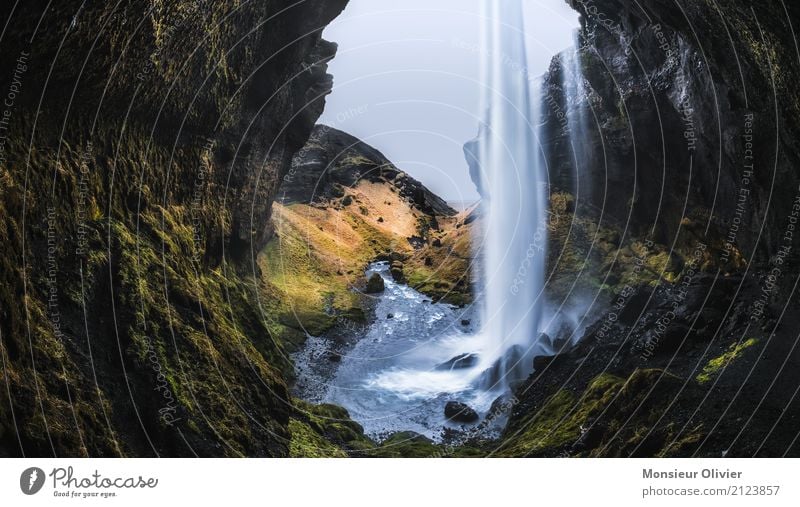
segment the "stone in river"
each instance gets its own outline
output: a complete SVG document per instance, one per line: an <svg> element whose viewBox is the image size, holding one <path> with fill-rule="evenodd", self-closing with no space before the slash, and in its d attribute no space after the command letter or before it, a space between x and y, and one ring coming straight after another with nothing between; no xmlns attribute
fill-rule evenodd
<svg viewBox="0 0 800 507"><path fill-rule="evenodd" d="M455 401L449 401L445 407L445 416L451 421L463 423L472 423L479 420L479 415L474 409L463 403Z"/></svg>
<svg viewBox="0 0 800 507"><path fill-rule="evenodd" d="M478 361L478 356L475 354L466 353L457 356L447 361L436 366L436 370L443 370L464 369L472 367L476 365Z"/></svg>
<svg viewBox="0 0 800 507"><path fill-rule="evenodd" d="M369 279L366 288L366 293L372 294L384 292L385 286L383 278L377 273L373 273Z"/></svg>

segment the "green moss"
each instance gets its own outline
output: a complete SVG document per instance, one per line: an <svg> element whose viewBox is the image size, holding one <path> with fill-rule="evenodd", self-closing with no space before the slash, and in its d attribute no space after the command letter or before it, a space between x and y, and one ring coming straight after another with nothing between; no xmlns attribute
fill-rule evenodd
<svg viewBox="0 0 800 507"><path fill-rule="evenodd" d="M312 429L310 425L295 419L290 419L289 426L290 437L289 452L289 456L293 458L336 458L347 457L347 453L342 450L328 441Z"/></svg>
<svg viewBox="0 0 800 507"><path fill-rule="evenodd" d="M680 275L681 268L680 263L676 257L676 254L665 251L655 253L647 257L646 264L653 272L659 274L662 278L668 282L673 283L677 281Z"/></svg>
<svg viewBox="0 0 800 507"><path fill-rule="evenodd" d="M684 380L658 369L637 369L626 379L611 374L602 374L591 381L579 395L569 389L560 389L546 399L541 408L532 410L520 418L512 418L495 455L511 457L532 456L569 456L573 455L599 457L628 456L669 456L691 454L693 447L704 438L701 424L696 424L688 430L683 424L665 421L670 402L684 387Z"/></svg>
<svg viewBox="0 0 800 507"><path fill-rule="evenodd" d="M507 431L513 436L498 454L502 456L521 456L549 449L555 450L573 443L581 436L582 428L592 416L598 414L609 405L625 383L624 379L608 374L602 374L591 382L583 396L579 398L569 391L562 389L549 398L542 408Z"/></svg>
<svg viewBox="0 0 800 507"><path fill-rule="evenodd" d="M730 364L742 355L744 351L757 344L760 340L752 338L740 343L731 345L725 353L718 357L710 360L703 369L701 373L696 376L696 380L702 384L707 382L716 376Z"/></svg>
<svg viewBox="0 0 800 507"><path fill-rule="evenodd" d="M363 428L356 422L351 419L346 409L330 404L315 405L301 400L293 399L294 411L293 420L295 424L296 433L292 430L290 449L294 457L346 457L353 453L357 453L373 449L376 445L364 435Z"/></svg>
<svg viewBox="0 0 800 507"><path fill-rule="evenodd" d="M413 432L400 432L394 434L381 443L379 447L367 453L370 457L393 458L433 458L443 456L446 451L441 446L437 446L429 439L423 436Z"/></svg>

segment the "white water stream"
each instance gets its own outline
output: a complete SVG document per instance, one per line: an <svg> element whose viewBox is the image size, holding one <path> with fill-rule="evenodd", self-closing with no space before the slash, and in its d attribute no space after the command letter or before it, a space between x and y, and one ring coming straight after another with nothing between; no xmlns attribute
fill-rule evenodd
<svg viewBox="0 0 800 507"><path fill-rule="evenodd" d="M379 438L395 431L411 430L440 441L444 429L464 427L445 418L443 409L448 401L465 402L485 420L495 400L508 393L510 383L526 378L533 370L533 357L552 353L550 339L542 339L543 328L563 325L563 318L543 319L545 262L547 241L547 174L538 141L542 97L538 79L533 79L529 70L521 0L482 0L484 25L482 29L482 109L485 113L478 145L482 187L484 191L483 291L474 308L461 309L429 301L427 297L404 285L394 282L385 263L372 264L366 274L379 273L385 280L386 292L376 297L374 308L375 319L364 331L352 332L352 342L344 346L326 337L310 337L305 348L294 358L298 368L298 394L307 400L343 405L371 436ZM573 74L574 84L564 85L566 93L580 92L577 62L564 75ZM576 128L583 120L570 119L570 128ZM492 414L501 421L506 414ZM335 350L335 360L331 361L331 350Z"/></svg>

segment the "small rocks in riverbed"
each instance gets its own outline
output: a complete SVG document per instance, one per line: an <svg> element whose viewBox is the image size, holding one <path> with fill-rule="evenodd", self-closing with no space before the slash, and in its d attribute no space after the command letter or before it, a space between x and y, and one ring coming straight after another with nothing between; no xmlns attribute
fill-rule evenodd
<svg viewBox="0 0 800 507"><path fill-rule="evenodd" d="M366 288L366 293L372 294L384 292L385 288L385 284L383 278L377 273L373 273L369 279Z"/></svg>
<svg viewBox="0 0 800 507"><path fill-rule="evenodd" d="M445 416L451 421L470 424L478 421L480 417L476 411L464 403L453 401L449 401L445 407Z"/></svg>

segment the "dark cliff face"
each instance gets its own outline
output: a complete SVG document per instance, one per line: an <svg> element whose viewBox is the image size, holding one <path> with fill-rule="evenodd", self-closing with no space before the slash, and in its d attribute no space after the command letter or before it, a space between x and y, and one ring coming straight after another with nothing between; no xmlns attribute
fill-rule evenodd
<svg viewBox="0 0 800 507"><path fill-rule="evenodd" d="M571 190L581 177L580 200L606 212L609 219L630 226L632 234L668 243L687 227L725 239L745 258L769 259L783 246L782 233L798 190L796 177L800 154L800 104L792 90L800 75L800 60L789 23L799 20L797 5L783 2L748 4L737 0L688 2L683 8L670 2L611 0L569 0L581 16L580 49L577 55L584 78L585 93L578 97L564 97L562 62L571 58L566 52L555 59L545 80L546 142L553 184ZM565 115L585 118L585 137L576 143L577 158L568 143Z"/></svg>
<svg viewBox="0 0 800 507"><path fill-rule="evenodd" d="M269 202L295 151L303 145L324 106L324 96L330 91L331 79L326 73L326 62L335 54L336 46L319 38L323 29L343 8L347 0L295 3L277 0L225 5L216 2L199 0L163 2L126 2L117 7L41 2L30 3L12 13L4 40L4 74L0 81L4 90L10 86L18 57L24 58L26 68L20 75L21 91L13 107L18 129L38 115L41 121L19 132L49 139L61 137L77 149L92 142L96 157L106 155L100 142L111 144L140 130L144 142L167 148L164 169L179 161L186 147L204 147L213 141L215 147L208 152L213 171L208 177L213 195L226 193L227 218L209 217L209 222L225 222L223 236L211 233L205 243L214 250L209 259L218 262L218 244L223 238L233 241L231 254L240 255L239 244L263 246L268 231ZM198 167L187 165L144 181L157 202L164 193L167 199L188 200L193 196ZM119 194L139 193L134 182L118 182ZM97 138L113 130L107 139Z"/></svg>
<svg viewBox="0 0 800 507"><path fill-rule="evenodd" d="M798 317L786 309L796 306L798 189L800 103L793 89L800 78L800 57L792 34L800 23L798 5L779 2L750 3L735 0L686 2L607 0L570 0L581 15L580 48L576 56L583 75L583 94L568 93L575 86L562 76L573 60L570 52L556 56L544 80L544 142L553 190L573 192L581 179L574 212L577 224L588 217L594 224L584 239L592 244L586 255L606 254L597 293L610 296L610 303L593 308L579 344L559 346L554 356L535 359L535 374L517 389L518 401L497 452L502 455L578 456L796 456L800 406L794 396L799 378L786 367L800 363L795 346ZM581 132L567 118L586 118L586 125ZM620 265L635 275L619 276ZM607 226L612 233L594 233Z"/></svg>
<svg viewBox="0 0 800 507"><path fill-rule="evenodd" d="M118 3L38 2L4 4L0 88L3 96L0 157L0 277L0 326L4 392L0 406L0 455L133 456L286 455L290 412L281 371L287 365L280 343L268 334L268 317L258 311L253 257L268 240L271 202L293 156L309 137L332 83L325 66L337 47L319 38L322 30L343 8L347 0L226 2L177 0L168 2L131 1Z"/></svg>

